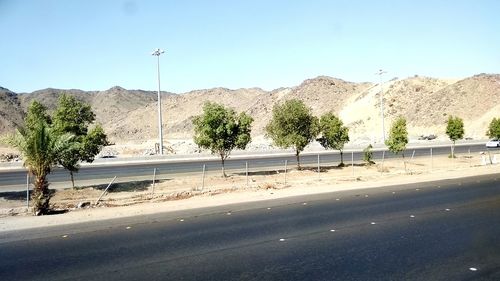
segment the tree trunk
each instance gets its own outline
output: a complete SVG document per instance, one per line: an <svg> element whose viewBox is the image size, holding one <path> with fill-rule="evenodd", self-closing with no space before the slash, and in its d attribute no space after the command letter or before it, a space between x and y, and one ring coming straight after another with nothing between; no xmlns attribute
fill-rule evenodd
<svg viewBox="0 0 500 281"><path fill-rule="evenodd" d="M72 189L76 188L75 187L74 180L74 176L73 171L70 171L70 175L72 184Z"/></svg>
<svg viewBox="0 0 500 281"><path fill-rule="evenodd" d="M491 156L490 150L491 149L487 148L489 159L491 166L493 164Z"/></svg>
<svg viewBox="0 0 500 281"><path fill-rule="evenodd" d="M342 167L344 166L343 157L343 150L340 150L340 162L339 166Z"/></svg>
<svg viewBox="0 0 500 281"><path fill-rule="evenodd" d="M299 155L300 153L297 149L296 151L296 155L297 165L297 169L300 170L301 170L300 161L300 157Z"/></svg>
<svg viewBox="0 0 500 281"><path fill-rule="evenodd" d="M406 161L405 160L404 152L402 152L402 156L404 164L405 173L407 173Z"/></svg>
<svg viewBox="0 0 500 281"><path fill-rule="evenodd" d="M451 157L452 159L455 158L454 153L455 146L455 142L454 140L452 145L451 152Z"/></svg>
<svg viewBox="0 0 500 281"><path fill-rule="evenodd" d="M222 173L222 177L224 178L226 177L225 170L225 166L224 168L225 162L225 156L224 154L220 154L221 158Z"/></svg>
<svg viewBox="0 0 500 281"><path fill-rule="evenodd" d="M50 196L48 187L48 183L46 179L46 175L36 175L34 186L33 196L32 196L34 204L33 205L33 211L34 215L43 215L48 213L49 209L49 204Z"/></svg>

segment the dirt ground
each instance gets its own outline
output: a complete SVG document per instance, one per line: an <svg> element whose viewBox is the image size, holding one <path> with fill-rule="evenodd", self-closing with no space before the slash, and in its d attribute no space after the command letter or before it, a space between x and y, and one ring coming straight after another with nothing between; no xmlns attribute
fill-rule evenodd
<svg viewBox="0 0 500 281"><path fill-rule="evenodd" d="M66 223L71 223L185 209L222 205L232 203L266 200L299 195L418 182L494 173L500 173L500 164L491 165L488 156L474 155L459 155L454 160L445 156L407 159L406 170L402 159L392 159L370 165L363 163L346 163L345 167L323 164L318 172L317 165L304 167L300 172L294 167L288 167L286 174L284 170L260 171L250 170L247 177L245 171L230 171L227 178L222 178L220 171L211 171L203 180L201 173L164 178L155 181L154 188L152 180L146 180L114 184L103 194L106 185L62 189L54 191L51 201L53 208L65 212L64 214L39 217L33 217L26 207L26 192L0 193L0 231ZM500 161L500 154L491 156ZM102 194L101 201L97 201Z"/></svg>

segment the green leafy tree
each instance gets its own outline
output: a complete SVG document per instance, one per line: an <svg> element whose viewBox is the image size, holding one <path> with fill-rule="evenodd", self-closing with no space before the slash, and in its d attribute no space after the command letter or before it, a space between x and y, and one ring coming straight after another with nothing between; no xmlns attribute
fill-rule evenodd
<svg viewBox="0 0 500 281"><path fill-rule="evenodd" d="M51 117L47 114L47 109L44 105L39 102L35 100L32 100L28 108L28 111L26 116L24 120L25 122L25 128L29 130L33 130L38 124L40 121L44 122L49 125L52 123Z"/></svg>
<svg viewBox="0 0 500 281"><path fill-rule="evenodd" d="M95 121L95 114L93 113L90 105L78 100L73 96L65 94L62 94L58 100L58 105L53 114L53 127L58 132L71 132L75 134L75 136L83 136L87 134L89 125Z"/></svg>
<svg viewBox="0 0 500 281"><path fill-rule="evenodd" d="M398 117L392 125L390 130L389 137L385 142L385 143L390 151L396 154L400 154L401 152L406 172L406 164L404 154L405 149L408 142L408 134L406 126L406 119L402 117Z"/></svg>
<svg viewBox="0 0 500 281"><path fill-rule="evenodd" d="M33 211L35 215L47 214L49 210L50 193L48 188L49 184L47 177L51 170L57 163L58 159L68 150L72 149L72 140L73 136L70 134L55 134L43 118L34 123L36 112L30 112L31 106L28 111L28 115L26 119L30 120L29 126L17 130L15 134L7 137L2 141L19 150L22 155L25 167L28 169L29 173L35 177L34 185L34 189L32 197L33 203Z"/></svg>
<svg viewBox="0 0 500 281"><path fill-rule="evenodd" d="M363 150L363 160L369 165L371 165L375 163L373 160L373 152L370 150L374 147L370 144Z"/></svg>
<svg viewBox="0 0 500 281"><path fill-rule="evenodd" d="M447 124L446 133L449 137L449 138L453 143L451 147L451 158L455 158L454 152L455 148L455 144L456 140L462 139L464 135L464 124L462 119L458 117L450 116L448 117Z"/></svg>
<svg viewBox="0 0 500 281"><path fill-rule="evenodd" d="M100 124L96 124L86 135L82 136L80 146L81 144L80 155L82 161L90 163L94 161L96 155L100 153L100 152L104 146L110 145L109 141L107 140L107 136L104 131L104 130Z"/></svg>
<svg viewBox="0 0 500 281"><path fill-rule="evenodd" d="M493 139L500 139L500 118L493 118L489 125L488 131L486 132L487 136Z"/></svg>
<svg viewBox="0 0 500 281"><path fill-rule="evenodd" d="M311 110L301 101L296 99L292 99L284 102L283 104L273 106L272 119L266 127L266 136L272 139L274 144L281 148L294 148L297 161L297 167L300 171L300 152L302 152L307 145L315 139L319 132L319 123L318 118L312 115Z"/></svg>
<svg viewBox="0 0 500 281"><path fill-rule="evenodd" d="M226 177L224 166L225 161L233 149L245 149L247 145L251 140L251 126L254 119L245 113L237 114L233 109L227 108L220 104L208 102L203 105L203 114L198 116L194 117L193 121L195 135L193 140L201 149L209 149L211 153L219 155L221 159L222 171L222 176Z"/></svg>
<svg viewBox="0 0 500 281"><path fill-rule="evenodd" d="M319 143L326 149L332 149L339 150L341 159L339 166L344 166L343 157L343 152L344 146L349 140L349 128L343 125L342 120L336 116L331 112L322 115L319 122L320 126L320 130L322 137L318 139Z"/></svg>
<svg viewBox="0 0 500 281"><path fill-rule="evenodd" d="M64 152L58 160L59 164L69 171L72 184L74 188L74 173L79 171L79 163L83 161L89 163L93 162L95 157L105 145L109 145L107 138L101 126L97 125L89 132L89 127L95 120L95 115L92 110L90 105L77 100L74 96L63 94L59 98L57 107L53 115L52 122L52 126L55 133L60 134L70 133L74 135L72 148Z"/></svg>

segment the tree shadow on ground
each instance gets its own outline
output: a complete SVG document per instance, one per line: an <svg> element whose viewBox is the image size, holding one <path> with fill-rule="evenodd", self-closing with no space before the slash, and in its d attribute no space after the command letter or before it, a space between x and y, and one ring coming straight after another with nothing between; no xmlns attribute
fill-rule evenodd
<svg viewBox="0 0 500 281"><path fill-rule="evenodd" d="M0 198L7 200L14 201L25 201L26 199L26 191L9 191L5 192L0 192ZM55 190L51 189L49 189L49 194L51 197L55 194ZM29 190L30 201L33 193L33 190Z"/></svg>
<svg viewBox="0 0 500 281"><path fill-rule="evenodd" d="M152 180L145 180L141 181L137 181L125 182L114 183L109 187L108 191L109 193L126 192L132 192L147 191L152 185ZM100 184L102 185L97 185L93 186L94 189L101 190L105 190L108 185L109 184ZM162 179L160 180L155 180L155 184L157 184L169 181L172 179Z"/></svg>
<svg viewBox="0 0 500 281"><path fill-rule="evenodd" d="M330 171L331 170L341 170L345 169L352 168L352 166L357 167L375 167L375 163L370 164L372 165L368 165L368 163L355 163L354 165L350 164L338 165L331 165L327 166L321 165L320 167L320 171L321 173ZM311 166L306 166L308 167L302 167L302 170L305 170L314 172L318 172L318 168L316 165L315 167Z"/></svg>
<svg viewBox="0 0 500 281"><path fill-rule="evenodd" d="M67 209L51 209L44 215L54 215L63 214L69 212L69 210Z"/></svg>
<svg viewBox="0 0 500 281"><path fill-rule="evenodd" d="M26 200L26 191L14 191L10 192L0 192L0 198L7 200L14 201L21 201ZM30 194L31 196L31 192L30 190Z"/></svg>
<svg viewBox="0 0 500 281"><path fill-rule="evenodd" d="M285 171L282 167L281 169L277 169L261 171L249 171L247 176L268 176L285 173ZM320 170L321 173L327 172L330 170L341 170L345 168L351 168L351 164L346 164L342 165L328 165L330 166L321 165ZM317 172L319 167L315 166L302 166L300 171L306 171ZM366 163L355 163L354 166L357 167L371 167ZM231 175L241 176L245 176L247 174L244 172L236 172ZM287 169L287 173L293 171L297 171L296 165L292 167ZM376 163L372 163L371 166L375 167Z"/></svg>
<svg viewBox="0 0 500 281"><path fill-rule="evenodd" d="M275 170L259 171L250 171L248 172L248 176L268 176L284 173L284 169L279 169ZM247 174L244 172L239 172L237 173L233 173L233 175L244 176Z"/></svg>

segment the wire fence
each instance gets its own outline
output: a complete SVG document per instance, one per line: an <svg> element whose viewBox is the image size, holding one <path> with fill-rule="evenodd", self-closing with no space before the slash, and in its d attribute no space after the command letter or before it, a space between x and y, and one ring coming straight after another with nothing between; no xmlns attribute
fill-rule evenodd
<svg viewBox="0 0 500 281"><path fill-rule="evenodd" d="M299 186L306 188L311 185L332 185L355 181L369 182L399 175L409 176L477 168L499 167L500 157L499 151L481 154L469 151L458 153L453 159L446 155L434 156L431 148L427 151L420 150L417 157L414 150L407 150L404 154L396 155L390 154L386 151L375 151L372 159L374 163L370 164L356 157L354 152L345 152L343 159L344 165L340 165L339 161L320 154L301 157L301 171L297 166L297 162L292 158L283 160L269 159L259 159L252 161L242 161L225 169L225 177L223 177L220 162L214 161L200 164L198 171L179 173L170 169L155 167L148 169L137 167L142 176L134 176L134 173L119 175L109 174L109 183L93 184L77 180L77 188L57 189L53 194L52 202L55 208L76 208L84 206L120 206L146 202L153 202L184 199L195 196L207 196L244 190L268 190ZM31 179L26 177L26 191L0 192L0 216L18 213L29 208L30 192L32 188Z"/></svg>

